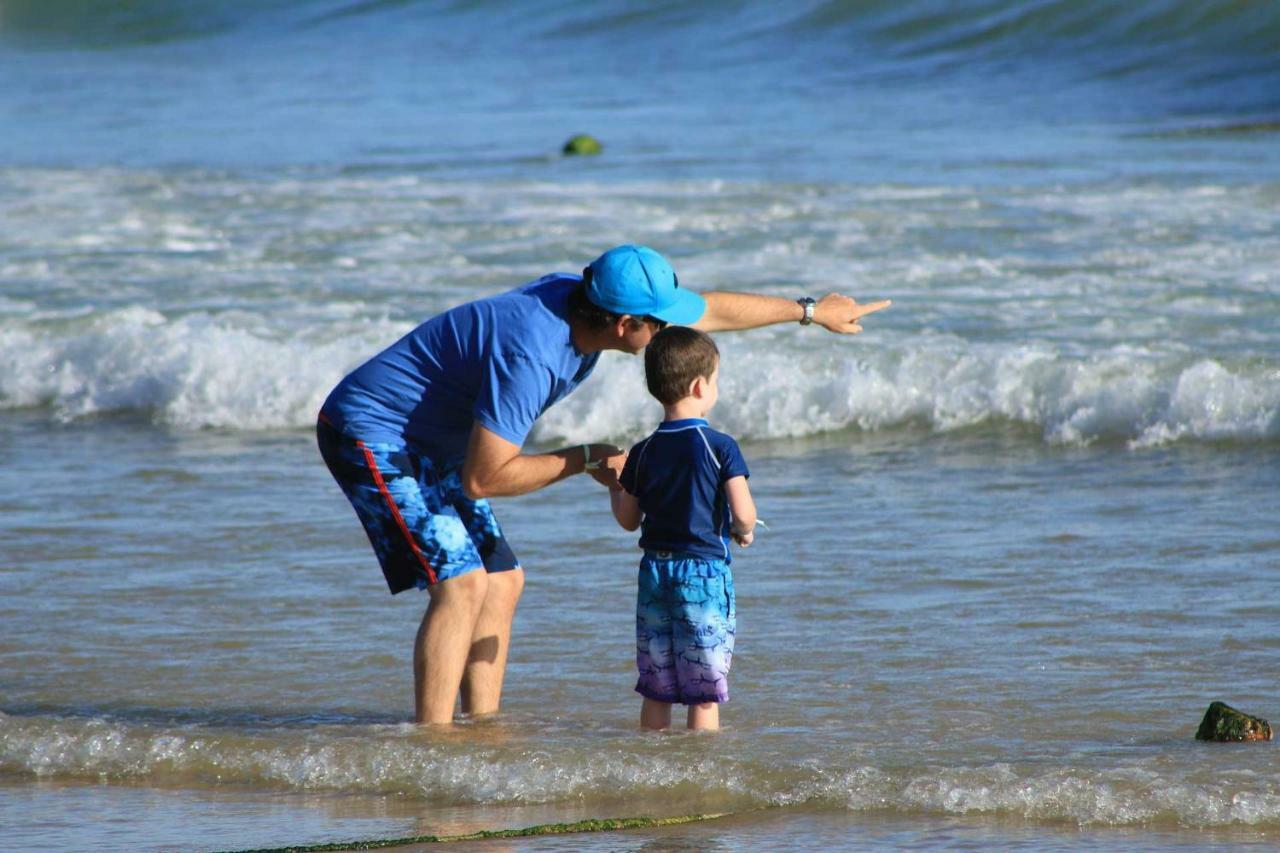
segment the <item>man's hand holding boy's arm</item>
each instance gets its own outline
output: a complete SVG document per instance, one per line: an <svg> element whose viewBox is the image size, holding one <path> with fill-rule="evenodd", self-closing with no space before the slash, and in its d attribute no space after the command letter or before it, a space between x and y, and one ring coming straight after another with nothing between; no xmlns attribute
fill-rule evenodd
<svg viewBox="0 0 1280 853"><path fill-rule="evenodd" d="M627 458L627 451L612 445L602 444L584 445L584 451L590 464L585 469L588 474L599 483L613 490L621 489L619 480Z"/></svg>
<svg viewBox="0 0 1280 853"><path fill-rule="evenodd" d="M731 533L735 541L740 547L748 547L753 541L757 514L746 476L735 476L725 482L725 492L733 517Z"/></svg>
<svg viewBox="0 0 1280 853"><path fill-rule="evenodd" d="M461 474L464 493L471 498L521 495L537 490L572 475L586 472L603 485L618 489L618 477L626 460L626 451L609 444L584 445L540 454L522 454L522 448L476 422L473 427Z"/></svg>

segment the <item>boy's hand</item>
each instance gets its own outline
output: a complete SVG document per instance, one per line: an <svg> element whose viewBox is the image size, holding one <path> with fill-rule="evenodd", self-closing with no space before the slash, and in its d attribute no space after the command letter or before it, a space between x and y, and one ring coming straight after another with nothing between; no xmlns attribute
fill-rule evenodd
<svg viewBox="0 0 1280 853"><path fill-rule="evenodd" d="M627 456L627 451L612 445L602 444L592 444L590 448L592 461L599 463L599 467L586 471L590 476L599 483L611 489L621 489L619 478L625 464Z"/></svg>
<svg viewBox="0 0 1280 853"><path fill-rule="evenodd" d="M754 535L753 531L749 531L741 534L734 532L732 536L735 542L741 547L745 548L750 546L754 539Z"/></svg>

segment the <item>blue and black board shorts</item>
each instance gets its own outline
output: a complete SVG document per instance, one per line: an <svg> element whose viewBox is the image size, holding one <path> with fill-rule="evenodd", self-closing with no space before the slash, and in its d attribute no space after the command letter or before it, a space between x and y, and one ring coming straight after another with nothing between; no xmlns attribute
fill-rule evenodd
<svg viewBox="0 0 1280 853"><path fill-rule="evenodd" d="M392 595L414 587L421 589L480 568L492 573L519 568L518 560L506 541L487 499L472 500L464 495L460 477L461 463L443 464L402 445L368 443L346 435L321 419L317 425L317 440L322 457L363 524Z"/></svg>

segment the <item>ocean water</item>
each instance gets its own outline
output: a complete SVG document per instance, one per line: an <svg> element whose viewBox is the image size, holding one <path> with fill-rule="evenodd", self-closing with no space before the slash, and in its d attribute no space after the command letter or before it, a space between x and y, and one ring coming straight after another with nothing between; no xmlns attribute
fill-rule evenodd
<svg viewBox="0 0 1280 853"><path fill-rule="evenodd" d="M1192 739L1204 707L1218 699L1277 722L1280 696L1280 15L1272 4L1056 2L555 3L337 2L0 2L0 824L0 849L214 850L444 833L613 816L727 813L726 819L660 830L510 843L514 849L809 849L882 847L1199 850L1280 844L1280 785L1274 744L1210 745ZM584 479L496 505L527 572L501 715L438 733L411 726L411 641L426 598L388 595L358 523L318 458L310 428L320 402L343 373L435 311L583 263L625 240L659 247L689 286L797 296L835 291L895 301L854 339L791 326L722 335L722 397L711 421L740 438L766 530L735 561L740 635L722 733L640 734L632 669L635 538L613 525L604 493ZM607 353L590 382L539 422L535 446L639 439L659 418L635 358ZM603 157L561 158L559 144L582 130L604 141Z"/></svg>

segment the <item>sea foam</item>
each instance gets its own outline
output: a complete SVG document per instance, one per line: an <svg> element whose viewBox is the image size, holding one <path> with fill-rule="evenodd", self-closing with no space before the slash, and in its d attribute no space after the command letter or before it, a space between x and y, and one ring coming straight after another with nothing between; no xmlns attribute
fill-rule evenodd
<svg viewBox="0 0 1280 853"><path fill-rule="evenodd" d="M58 419L68 421L100 413L137 411L148 414L158 422L186 429L212 427L253 430L299 427L312 422L328 391L363 354L371 354L374 347L358 333L334 340L318 340L302 335L277 340L222 319L199 313L170 320L155 310L133 307L105 313L57 335L40 334L31 328L0 328L0 407L48 407ZM393 323L369 322L369 338L390 341L407 329Z"/></svg>
<svg viewBox="0 0 1280 853"><path fill-rule="evenodd" d="M1180 440L1265 442L1280 437L1280 363L1255 358L1229 362L1194 354L1119 345L1079 354L1052 343L973 342L946 335L869 336L800 347L784 334L766 330L722 337L722 398L712 421L745 440L803 437L848 430L875 432L919 426L938 433L1012 424L1032 429L1050 444L1085 445L1099 441L1125 441L1138 448ZM223 428L239 431L309 427L330 388L351 368L410 327L391 320L344 320L316 329L271 335L247 318L199 313L170 318L153 309L130 307L63 322L52 334L48 324L12 324L0 330L0 408L43 407L64 422L110 412L136 412L177 429ZM661 412L645 392L641 359L606 352L594 376L577 392L545 414L532 437L540 443L635 439L649 430Z"/></svg>
<svg viewBox="0 0 1280 853"><path fill-rule="evenodd" d="M730 753L713 758L697 749L650 752L621 740L604 749L594 740L553 746L531 742L480 747L466 741L436 742L416 736L412 726L325 726L250 732L232 729L155 726L101 718L73 719L0 715L0 773L11 778L74 780L173 786L228 786L285 791L379 794L463 804L573 804L603 807L618 801L695 796L739 810L767 807L835 807L857 812L1005 817L1089 826L1272 827L1280 826L1280 797L1249 772L1225 773L1211 779L1189 782L1183 773L1153 760L1083 767L1043 758L1032 763L942 766L898 761L889 767L852 759L836 767L803 760L777 763Z"/></svg>

